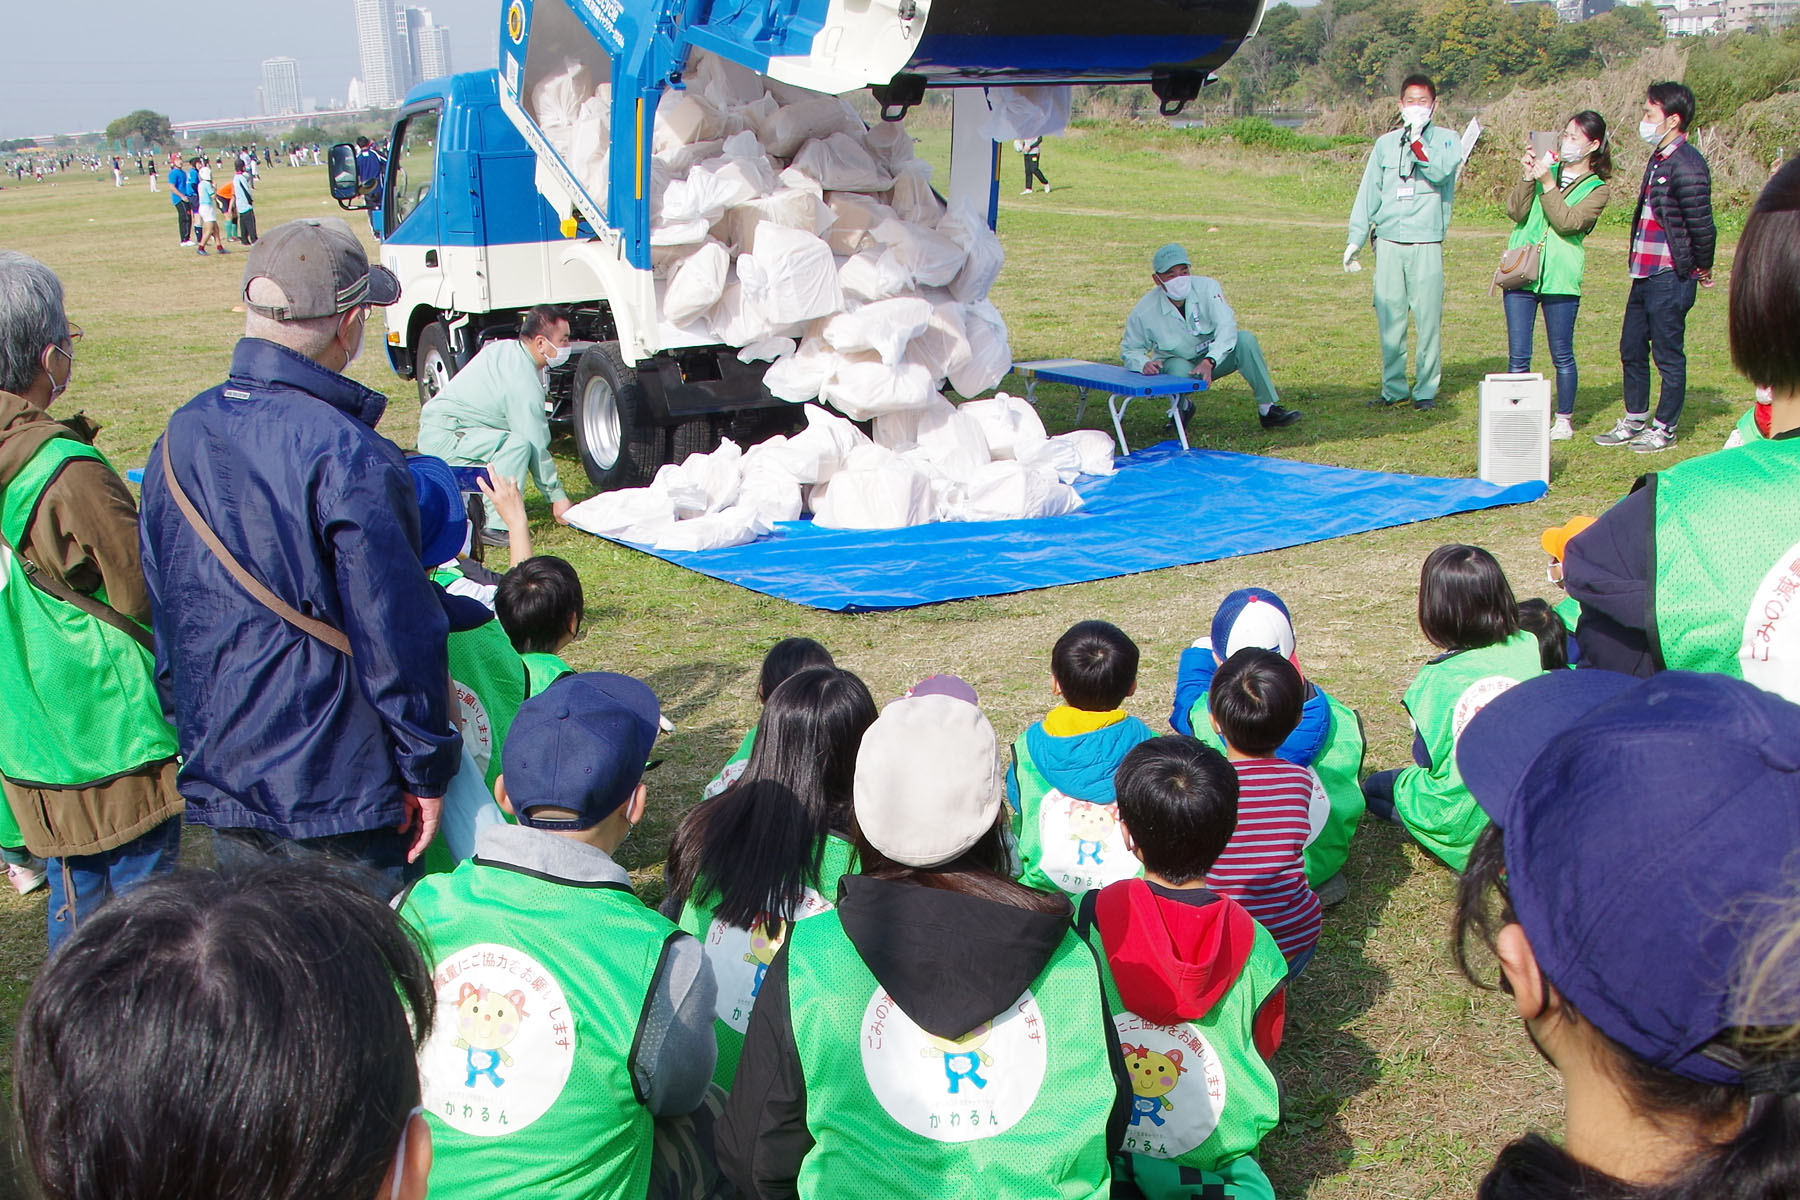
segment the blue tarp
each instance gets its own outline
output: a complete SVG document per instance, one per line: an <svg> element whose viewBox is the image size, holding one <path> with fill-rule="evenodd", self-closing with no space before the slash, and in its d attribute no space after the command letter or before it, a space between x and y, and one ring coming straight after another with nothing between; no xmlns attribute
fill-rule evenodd
<svg viewBox="0 0 1800 1200"><path fill-rule="evenodd" d="M1540 481L1503 487L1472 480L1363 471L1213 450L1183 450L1167 441L1119 460L1117 475L1078 481L1086 508L1063 517L1008 522L942 523L890 531L845 531L817 528L807 521L780 524L775 535L747 545L703 552L656 552L633 546L679 566L781 599L831 611L884 610L1032 590L1258 553L1457 513L1536 500L1548 490Z"/></svg>

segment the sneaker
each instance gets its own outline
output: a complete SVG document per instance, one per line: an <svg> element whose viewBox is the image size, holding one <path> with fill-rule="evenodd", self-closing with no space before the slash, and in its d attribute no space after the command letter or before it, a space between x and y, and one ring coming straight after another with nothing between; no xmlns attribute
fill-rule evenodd
<svg viewBox="0 0 1800 1200"><path fill-rule="evenodd" d="M1554 419L1549 436L1551 441L1562 441L1572 439L1573 434L1571 422L1569 415L1558 414Z"/></svg>
<svg viewBox="0 0 1800 1200"><path fill-rule="evenodd" d="M208 251L202 246L197 248L197 255L202 256L208 256Z"/></svg>
<svg viewBox="0 0 1800 1200"><path fill-rule="evenodd" d="M1645 430L1646 422L1640 418L1624 417L1619 419L1611 430L1594 436L1593 440L1596 445L1619 445L1629 443Z"/></svg>
<svg viewBox="0 0 1800 1200"><path fill-rule="evenodd" d="M47 865L43 860L33 856L28 864L21 865L9 864L7 868L7 879L18 894L25 895L45 885L47 878Z"/></svg>
<svg viewBox="0 0 1800 1200"><path fill-rule="evenodd" d="M1052 190L1050 184L1045 184L1042 189L1044 194L1049 194Z"/></svg>
<svg viewBox="0 0 1800 1200"><path fill-rule="evenodd" d="M1301 413L1276 404L1271 406L1268 412L1259 414L1260 425L1265 429L1271 429L1289 426L1299 421L1302 417Z"/></svg>
<svg viewBox="0 0 1800 1200"><path fill-rule="evenodd" d="M1413 404L1414 409L1418 411L1429 411L1434 410L1437 406L1434 398L1414 399Z"/></svg>
<svg viewBox="0 0 1800 1200"><path fill-rule="evenodd" d="M1639 453L1654 453L1667 449L1675 443L1677 437L1673 431L1653 422L1627 444L1633 451Z"/></svg>
<svg viewBox="0 0 1800 1200"><path fill-rule="evenodd" d="M189 239L178 244L184 248L190 248L194 246L193 240Z"/></svg>
<svg viewBox="0 0 1800 1200"><path fill-rule="evenodd" d="M1344 872L1340 871L1315 889L1323 907L1332 907L1347 899L1350 891Z"/></svg>
<svg viewBox="0 0 1800 1200"><path fill-rule="evenodd" d="M1020 195L1028 196L1032 194L1032 189L1028 187L1021 192Z"/></svg>

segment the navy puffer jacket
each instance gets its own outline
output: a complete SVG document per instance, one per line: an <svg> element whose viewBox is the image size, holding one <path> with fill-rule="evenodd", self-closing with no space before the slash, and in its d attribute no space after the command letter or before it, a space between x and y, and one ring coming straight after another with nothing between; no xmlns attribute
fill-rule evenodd
<svg viewBox="0 0 1800 1200"><path fill-rule="evenodd" d="M1650 157L1631 224L1634 231L1647 199L1667 236L1677 277L1685 282L1697 270L1710 270L1715 262L1716 230L1710 195L1710 170L1703 156L1689 141L1682 140L1666 158Z"/></svg>

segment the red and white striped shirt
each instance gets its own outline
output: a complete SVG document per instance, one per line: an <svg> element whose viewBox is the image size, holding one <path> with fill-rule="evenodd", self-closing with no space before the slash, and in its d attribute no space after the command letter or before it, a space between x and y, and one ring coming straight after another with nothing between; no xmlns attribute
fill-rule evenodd
<svg viewBox="0 0 1800 1200"><path fill-rule="evenodd" d="M1322 919L1322 906L1305 878L1302 854L1310 833L1309 804L1313 792L1312 777L1305 768L1274 758L1233 761L1240 783L1237 827L1227 846L1205 878L1208 887L1241 903L1275 938L1284 956L1291 960L1317 943Z"/></svg>

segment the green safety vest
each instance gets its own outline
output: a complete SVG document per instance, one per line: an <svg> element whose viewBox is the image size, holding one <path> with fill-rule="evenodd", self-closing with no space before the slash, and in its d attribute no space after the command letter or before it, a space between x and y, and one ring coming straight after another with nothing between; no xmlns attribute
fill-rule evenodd
<svg viewBox="0 0 1800 1200"><path fill-rule="evenodd" d="M1723 448L1734 448L1740 445L1767 440L1756 423L1756 407L1753 403L1751 408L1745 411L1736 423L1733 432L1728 438Z"/></svg>
<svg viewBox="0 0 1800 1200"><path fill-rule="evenodd" d="M1365 738L1359 713L1318 688L1326 700L1331 713L1331 727L1315 761L1309 767L1315 790L1308 807L1311 833L1303 852L1304 869L1310 886L1317 888L1341 871L1347 861L1350 842L1367 808L1360 782L1365 753ZM1224 754L1225 744L1210 722L1209 693L1203 693L1190 709L1190 723L1196 737Z"/></svg>
<svg viewBox="0 0 1800 1200"><path fill-rule="evenodd" d="M1571 634L1576 633L1581 615L1581 603L1572 596L1566 596L1554 606L1553 610L1558 616L1566 630Z"/></svg>
<svg viewBox="0 0 1800 1200"><path fill-rule="evenodd" d="M456 705L455 719L462 737L490 789L502 771L502 754L505 739L515 714L527 696L527 669L497 620L490 620L475 628L448 635L449 664ZM440 567L431 572L435 582L445 587L464 577L459 569Z"/></svg>
<svg viewBox="0 0 1800 1200"><path fill-rule="evenodd" d="M935 1200L1028 1196L1075 1200L1103 1200L1111 1194L1106 1127L1115 1102L1100 982L1093 953L1071 928L1033 984L1004 1013L955 1040L934 1037L918 1027L880 985L850 942L835 911L795 924L789 934L788 969L790 1020L806 1093L806 1121L813 1145L802 1162L796 1188L803 1199L855 1194L862 1200L930 1195Z"/></svg>
<svg viewBox="0 0 1800 1200"><path fill-rule="evenodd" d="M1469 720L1496 696L1524 680L1543 673L1536 635L1522 629L1504 642L1461 652L1423 667L1405 695L1404 703L1434 765L1430 769L1408 765L1395 780L1395 809L1413 837L1459 873L1465 868L1474 840L1490 822L1464 785L1455 761L1455 746Z"/></svg>
<svg viewBox="0 0 1800 1200"><path fill-rule="evenodd" d="M1061 891L1074 898L1122 879L1142 878L1142 864L1125 846L1115 804L1099 804L1066 795L1049 783L1028 752L1026 736L1022 735L1012 744L1019 792L1019 808L1012 818L1021 864L1020 883L1044 890Z"/></svg>
<svg viewBox="0 0 1800 1200"><path fill-rule="evenodd" d="M709 799L722 793L738 781L744 773L755 742L758 727L752 726L745 734L737 749L703 790L701 799Z"/></svg>
<svg viewBox="0 0 1800 1200"><path fill-rule="evenodd" d="M1080 922L1101 963L1103 989L1133 1087L1133 1107L1121 1153L1130 1155L1133 1178L1150 1200L1185 1196L1181 1168L1215 1172L1229 1162L1251 1154L1280 1119L1280 1089L1269 1066L1255 1046L1253 1027L1262 1005L1286 979L1289 967L1272 935L1258 923L1251 952L1237 980L1205 1017L1173 1026L1156 1025L1128 1010L1120 996L1099 930L1092 922L1092 900L1083 900ZM1245 1181L1262 1176L1259 1169Z"/></svg>
<svg viewBox="0 0 1800 1200"><path fill-rule="evenodd" d="M1665 668L1718 672L1739 678L1800 703L1800 519L1782 501L1800 481L1800 438L1766 439L1684 462L1654 476L1654 579L1649 630L1652 650Z"/></svg>
<svg viewBox="0 0 1800 1200"><path fill-rule="evenodd" d="M527 674L527 698L539 695L556 681L567 675L574 674L574 670L556 654L543 652L528 652L521 655Z"/></svg>
<svg viewBox="0 0 1800 1200"><path fill-rule="evenodd" d="M153 654L129 634L40 589L29 577L39 569L17 551L45 488L70 460L87 459L109 464L100 451L74 438L57 437L45 442L0 494L0 571L0 691L6 698L0 733L0 774L24 788L87 788L178 756L177 736L164 717L155 688ZM103 591L93 598L105 604Z"/></svg>
<svg viewBox="0 0 1800 1200"><path fill-rule="evenodd" d="M443 875L426 876L407 893L401 914L431 945L437 1005L433 1034L419 1055L424 1105L433 1135L432 1187L445 1196L527 1196L543 1200L643 1200L652 1161L653 1119L634 1083L632 1059L656 967L676 928L621 885L560 883L476 858Z"/></svg>
<svg viewBox="0 0 1800 1200"><path fill-rule="evenodd" d="M734 1081L749 1020L769 965L788 936L789 922L778 919L747 931L714 919L714 907L692 898L704 890L698 882L679 916L678 925L701 942L717 983L715 1030L719 1054L713 1081L728 1092ZM817 885L806 889L798 911L790 920L799 921L834 909L840 878L853 870L854 850L846 840L827 835Z"/></svg>
<svg viewBox="0 0 1800 1200"><path fill-rule="evenodd" d="M1585 234L1563 235L1549 226L1540 199L1534 200L1526 218L1515 226L1508 243L1509 248L1541 244L1539 278L1523 290L1545 295L1579 295L1585 266ZM1571 207L1605 182L1598 176L1590 173L1570 188L1565 200ZM1559 163L1554 169L1559 179L1563 168ZM1545 184L1535 185L1541 197Z"/></svg>

